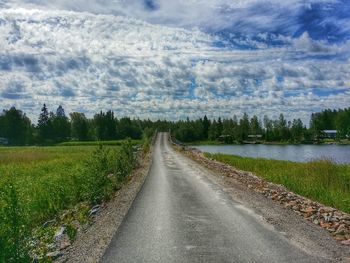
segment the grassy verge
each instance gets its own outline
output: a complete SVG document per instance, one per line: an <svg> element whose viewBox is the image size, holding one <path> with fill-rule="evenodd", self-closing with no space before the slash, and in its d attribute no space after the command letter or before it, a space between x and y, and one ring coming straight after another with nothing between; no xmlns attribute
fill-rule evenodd
<svg viewBox="0 0 350 263"><path fill-rule="evenodd" d="M284 185L291 191L319 202L339 209L345 212L350 212L350 165L340 165L328 160L319 160L306 163L299 163L295 162L274 160L250 158L230 155L205 153L206 156L235 167L241 170L250 171L263 178L271 182Z"/></svg>
<svg viewBox="0 0 350 263"><path fill-rule="evenodd" d="M112 141L75 141L65 142L57 144L57 146L96 146L100 145L111 146L120 146L127 140L116 140ZM134 145L140 144L143 142L140 140L133 140L130 142Z"/></svg>
<svg viewBox="0 0 350 263"><path fill-rule="evenodd" d="M0 149L0 262L30 262L28 254L33 229L47 221L57 217L62 211L70 209L83 202L93 205L109 199L114 191L120 187L133 168L134 162L133 150L131 141L127 141L118 146L82 146L70 147L66 146L46 147L12 147ZM70 229L72 237L75 229ZM85 213L89 212L87 207Z"/></svg>

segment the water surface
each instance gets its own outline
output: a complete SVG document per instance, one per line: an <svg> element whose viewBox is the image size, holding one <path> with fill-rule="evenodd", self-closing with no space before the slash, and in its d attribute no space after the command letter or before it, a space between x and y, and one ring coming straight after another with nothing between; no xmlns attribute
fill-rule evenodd
<svg viewBox="0 0 350 263"><path fill-rule="evenodd" d="M306 162L317 159L331 159L339 163L350 163L350 145L198 145L194 147L202 151L212 153L219 153L237 155L246 157L263 158L281 160L287 160L299 162Z"/></svg>

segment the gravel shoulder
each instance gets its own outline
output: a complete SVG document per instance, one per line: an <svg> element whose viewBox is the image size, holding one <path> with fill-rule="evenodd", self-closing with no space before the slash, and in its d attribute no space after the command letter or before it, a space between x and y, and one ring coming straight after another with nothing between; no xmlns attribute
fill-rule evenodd
<svg viewBox="0 0 350 263"><path fill-rule="evenodd" d="M141 161L138 166L129 177L129 181L121 188L109 202L103 205L103 209L97 214L92 225L88 227L85 231L78 233L77 238L72 246L71 246L65 251L63 256L59 258L56 262L81 263L92 263L99 262L115 233L122 222L130 207L142 186L147 176L152 163L152 151L150 151Z"/></svg>
<svg viewBox="0 0 350 263"><path fill-rule="evenodd" d="M252 178L257 177L249 173L237 170L232 167L204 157L203 154L195 150L187 150L183 151L175 146L180 153L191 163L192 168L205 176L220 187L231 196L233 200L242 204L242 207L251 209L256 214L266 223L281 233L296 246L311 255L320 256L330 262L350 262L350 246L341 243L333 238L327 230L311 222L303 217L303 214L298 214L289 207L287 207L258 191L251 185L251 181L246 181L241 179L248 176ZM270 184L271 188L282 188L279 186Z"/></svg>

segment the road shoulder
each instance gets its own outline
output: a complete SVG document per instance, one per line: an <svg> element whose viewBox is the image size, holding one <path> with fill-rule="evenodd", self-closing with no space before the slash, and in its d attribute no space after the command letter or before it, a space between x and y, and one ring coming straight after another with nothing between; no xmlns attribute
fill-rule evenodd
<svg viewBox="0 0 350 263"><path fill-rule="evenodd" d="M150 151L141 161L139 165L132 173L129 180L104 207L96 216L93 224L83 232L78 234L77 238L72 246L64 252L64 255L57 260L57 262L80 263L92 263L99 262L117 230L121 224L124 218L141 188L147 176L152 163L152 151Z"/></svg>

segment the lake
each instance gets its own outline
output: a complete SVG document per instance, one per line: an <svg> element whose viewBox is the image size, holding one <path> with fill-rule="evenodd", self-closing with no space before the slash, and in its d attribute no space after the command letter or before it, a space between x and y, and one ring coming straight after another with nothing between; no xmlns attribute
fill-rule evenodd
<svg viewBox="0 0 350 263"><path fill-rule="evenodd" d="M299 162L306 162L317 159L331 159L338 163L350 163L350 145L265 145L260 144L256 145L202 145L192 146L202 151L212 153L219 153L237 155L246 157L263 158L281 160L287 160Z"/></svg>

